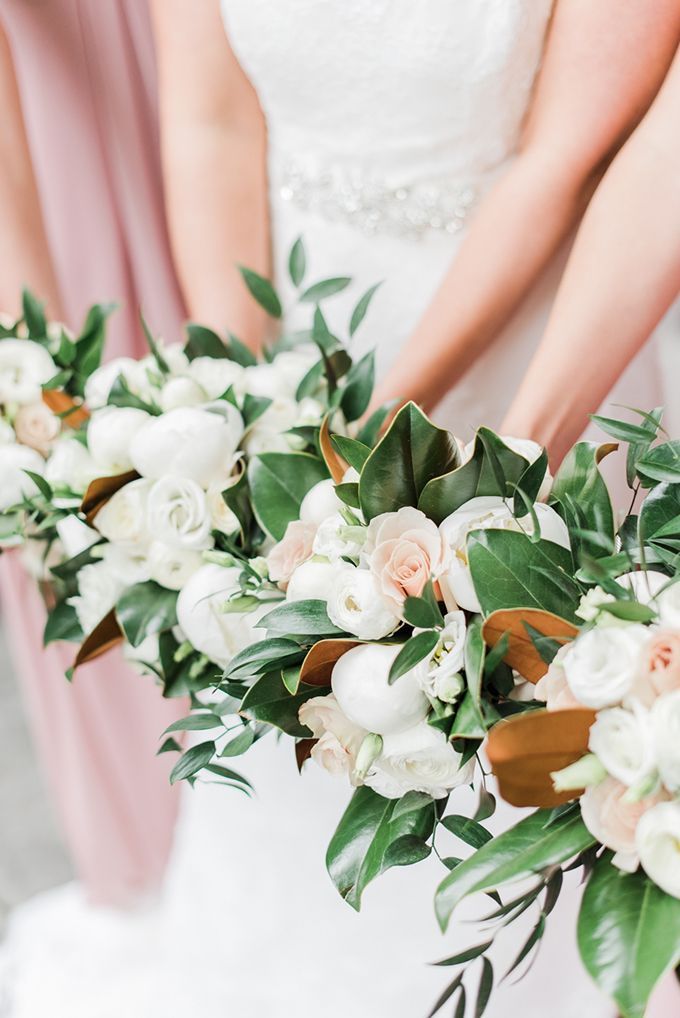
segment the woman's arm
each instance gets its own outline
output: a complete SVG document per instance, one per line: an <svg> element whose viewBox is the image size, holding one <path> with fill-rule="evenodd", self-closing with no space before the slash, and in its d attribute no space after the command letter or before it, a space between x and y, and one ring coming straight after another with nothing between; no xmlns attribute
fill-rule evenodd
<svg viewBox="0 0 680 1018"><path fill-rule="evenodd" d="M26 136L10 47L1 25L0 28L0 179L0 311L16 316L21 312L21 288L28 285L42 301L46 301L48 314L60 318L61 311L57 285L48 249L37 190Z"/></svg>
<svg viewBox="0 0 680 1018"><path fill-rule="evenodd" d="M387 399L413 399L430 409L440 400L496 337L584 210L603 165L647 108L665 75L676 48L680 32L680 0L597 0L562 0L558 3L520 152L477 211L456 260L394 366L375 393L374 406Z"/></svg>
<svg viewBox="0 0 680 1018"><path fill-rule="evenodd" d="M254 347L264 339L265 318L247 293L236 267L240 263L267 275L269 270L269 237L266 178L266 134L263 116L253 89L230 48L220 16L220 0L153 0L152 7L157 48L163 164L169 225L177 269L190 316L221 331L226 327Z"/></svg>
<svg viewBox="0 0 680 1018"><path fill-rule="evenodd" d="M545 444L557 464L585 428L588 413L596 410L626 366L646 340L680 290L680 50L663 86L650 111L610 167L587 212L556 299L546 333L503 424L504 433L529 436Z"/></svg>

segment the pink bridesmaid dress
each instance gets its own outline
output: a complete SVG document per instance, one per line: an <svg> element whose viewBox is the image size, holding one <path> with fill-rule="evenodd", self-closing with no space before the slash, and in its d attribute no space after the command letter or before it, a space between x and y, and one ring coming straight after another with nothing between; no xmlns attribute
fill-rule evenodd
<svg viewBox="0 0 680 1018"><path fill-rule="evenodd" d="M12 48L48 236L68 322L78 325L90 303L113 299L121 305L112 319L107 356L138 355L145 350L137 318L141 306L153 328L170 340L179 339L183 308L173 270L164 221L156 120L155 73L150 26L145 3L140 0L3 0L0 12ZM74 655L72 645L58 644L42 650L44 612L39 596L15 555L4 555L1 570L4 619L23 688L36 743L57 804L60 821L78 873L92 902L121 905L135 900L160 884L170 848L179 797L168 781L168 757L155 757L159 735L185 708L181 702L164 700L150 679L135 674L115 651L80 670L71 686L63 676Z"/></svg>

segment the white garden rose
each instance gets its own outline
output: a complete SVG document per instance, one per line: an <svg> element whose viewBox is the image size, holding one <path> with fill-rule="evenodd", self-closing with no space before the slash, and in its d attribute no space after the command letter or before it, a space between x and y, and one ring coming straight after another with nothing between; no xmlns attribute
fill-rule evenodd
<svg viewBox="0 0 680 1018"><path fill-rule="evenodd" d="M641 864L648 876L665 892L675 898L680 898L680 804L676 801L658 803L645 812L639 821L636 831L636 845Z"/></svg>
<svg viewBox="0 0 680 1018"><path fill-rule="evenodd" d="M465 690L465 681L460 673L464 665L466 634L466 620L463 611L454 611L446 615L444 627L441 632L438 643L431 655L416 666L415 673L421 689L429 696L447 702L453 702Z"/></svg>
<svg viewBox="0 0 680 1018"><path fill-rule="evenodd" d="M339 568L334 564L313 559L298 566L294 571L291 576L286 589L286 601L294 601L312 599L327 601Z"/></svg>
<svg viewBox="0 0 680 1018"><path fill-rule="evenodd" d="M533 522L529 515L516 520L512 513L512 503L498 496L484 496L471 499L442 522L440 530L452 553L451 563L445 578L452 595L459 607L472 611L480 611L480 605L473 585L468 562L467 547L468 535L473 531L483 529L499 529L524 532L533 535ZM541 537L566 548L570 547L568 531L564 522L554 510L546 505L538 503L534 507L538 521Z"/></svg>
<svg viewBox="0 0 680 1018"><path fill-rule="evenodd" d="M214 564L206 564L196 571L180 592L177 603L177 618L184 637L198 650L219 666L226 668L237 653L266 635L265 631L257 627L257 622L268 606L247 613L224 612L223 609L229 597L239 590L240 569L236 567L224 568Z"/></svg>
<svg viewBox="0 0 680 1018"><path fill-rule="evenodd" d="M205 493L197 482L191 479L169 476L156 481L149 490L147 498L147 524L149 533L156 539L176 548L195 551L206 549L212 545L211 532L211 519Z"/></svg>
<svg viewBox="0 0 680 1018"><path fill-rule="evenodd" d="M14 428L17 441L36 450L43 456L47 457L54 442L61 432L61 421L42 401L32 404L26 404L20 407L14 419Z"/></svg>
<svg viewBox="0 0 680 1018"><path fill-rule="evenodd" d="M565 677L572 693L582 705L596 709L617 705L626 700L640 671L642 652L649 635L647 628L638 624L613 627L597 627L582 634L569 645L562 659Z"/></svg>
<svg viewBox="0 0 680 1018"><path fill-rule="evenodd" d="M246 381L245 369L240 365L226 358L218 359L210 357L198 357L191 361L187 370L188 377L198 384L206 394L206 398L210 400L220 399L231 387L237 397L242 397L245 391Z"/></svg>
<svg viewBox="0 0 680 1018"><path fill-rule="evenodd" d="M651 710L651 723L652 743L656 756L656 761L661 779L666 788L675 793L680 792L680 690L659 697L654 703Z"/></svg>
<svg viewBox="0 0 680 1018"><path fill-rule="evenodd" d="M56 522L56 531L64 554L67 559L77 556L100 540L100 534L74 515L68 515Z"/></svg>
<svg viewBox="0 0 680 1018"><path fill-rule="evenodd" d="M443 733L423 720L408 730L395 734L386 735L383 740L382 752L366 776L365 783L384 798L396 799L410 791L421 791L435 798L444 798L452 788L471 781L474 773L475 758L462 765L462 756L456 752Z"/></svg>
<svg viewBox="0 0 680 1018"><path fill-rule="evenodd" d="M100 409L94 412L88 424L87 439L88 448L101 476L108 476L126 472L132 469L130 450L135 437L146 424L154 419L143 410L131 407L115 407L111 406Z"/></svg>
<svg viewBox="0 0 680 1018"><path fill-rule="evenodd" d="M589 733L589 749L595 754L610 775L629 787L635 785L651 775L655 766L654 750L649 713L635 702L631 710L619 706L599 711Z"/></svg>
<svg viewBox="0 0 680 1018"><path fill-rule="evenodd" d="M314 738L318 740L312 750L311 755L315 762L330 773L335 775L351 773L356 763L357 755L367 732L356 725L343 713L334 695L330 694L322 697L314 697L308 700L299 708L299 722L310 729Z"/></svg>
<svg viewBox="0 0 680 1018"><path fill-rule="evenodd" d="M334 481L330 477L315 484L307 493L303 499L300 507L299 518L306 523L311 523L319 527L327 518L335 515L342 508L343 504L336 494Z"/></svg>
<svg viewBox="0 0 680 1018"><path fill-rule="evenodd" d="M0 511L4 511L20 503L25 496L31 496L37 493L36 485L26 473L27 470L38 475L42 475L45 468L45 460L33 449L17 443L0 445Z"/></svg>
<svg viewBox="0 0 680 1018"><path fill-rule="evenodd" d="M122 376L128 383L133 390L134 382L139 373L139 363L132 358L128 357L118 357L104 364L94 371L88 378L85 384L85 401L88 407L92 410L98 409L106 405L112 388L118 377Z"/></svg>
<svg viewBox="0 0 680 1018"><path fill-rule="evenodd" d="M0 340L0 404L35 404L41 400L42 386L57 374L57 368L46 348L40 344L31 340L23 339L7 338Z"/></svg>
<svg viewBox="0 0 680 1018"><path fill-rule="evenodd" d="M368 732L384 735L396 733L411 728L426 716L429 710L429 703L419 686L414 670L407 672L390 685L388 679L391 666L401 649L400 645L367 644L352 648L339 659L333 668L331 680L332 690L341 709L350 720Z"/></svg>
<svg viewBox="0 0 680 1018"><path fill-rule="evenodd" d="M171 377L165 383L160 393L159 402L162 410L166 412L180 407L195 406L203 404L207 401L208 395L200 385L190 377Z"/></svg>
<svg viewBox="0 0 680 1018"><path fill-rule="evenodd" d="M95 525L100 534L108 540L128 549L139 548L148 542L151 532L147 525L147 506L148 498L153 482L143 478L128 483L115 492L96 514Z"/></svg>
<svg viewBox="0 0 680 1018"><path fill-rule="evenodd" d="M340 513L336 512L321 522L317 529L313 542L313 548L314 554L325 558L332 562L336 562L344 558L358 559L363 547L366 531L365 527L348 525Z"/></svg>
<svg viewBox="0 0 680 1018"><path fill-rule="evenodd" d="M78 573L78 594L68 599L68 604L74 607L79 624L85 634L90 634L112 609L125 589L125 584L117 573L112 569L107 561L101 561L84 566Z"/></svg>
<svg viewBox="0 0 680 1018"><path fill-rule="evenodd" d="M331 589L328 596L327 609L330 620L340 629L354 635L363 640L378 640L388 635L396 629L400 621L391 606L382 595L373 576L370 571L347 564L338 569Z"/></svg>
<svg viewBox="0 0 680 1018"><path fill-rule="evenodd" d="M158 417L151 418L135 436L130 450L133 467L143 476L156 479L168 476L191 479L206 489L212 484L228 478L233 468L234 458L243 429L243 423L240 414L231 404L224 402L223 412L217 413L205 408L189 407L175 409Z"/></svg>
<svg viewBox="0 0 680 1018"><path fill-rule="evenodd" d="M191 576L203 566L203 559L200 552L169 545L161 541L156 540L151 543L148 550L147 559L150 578L165 588L173 590L181 590L188 582Z"/></svg>

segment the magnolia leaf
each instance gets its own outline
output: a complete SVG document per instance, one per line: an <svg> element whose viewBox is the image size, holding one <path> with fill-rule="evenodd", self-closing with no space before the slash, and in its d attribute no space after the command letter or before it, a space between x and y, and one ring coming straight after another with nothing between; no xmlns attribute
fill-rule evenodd
<svg viewBox="0 0 680 1018"><path fill-rule="evenodd" d="M327 468L333 480L336 484L341 483L344 477L349 465L340 455L337 451L331 439L329 421L329 415L326 415L322 422L319 435L319 442L321 451Z"/></svg>
<svg viewBox="0 0 680 1018"><path fill-rule="evenodd" d="M485 642L492 648L506 635L508 640L508 648L503 659L526 680L535 683L547 672L549 666L542 658L527 626L548 638L563 644L577 636L579 630L573 624L550 612L534 609L517 608L494 611L484 622L482 631Z"/></svg>
<svg viewBox="0 0 680 1018"><path fill-rule="evenodd" d="M102 619L91 633L86 638L81 645L76 656L73 667L74 670L84 664L93 660L107 652L110 648L123 641L123 633L113 610Z"/></svg>
<svg viewBox="0 0 680 1018"><path fill-rule="evenodd" d="M295 754L298 771L301 773L304 764L311 756L312 751L317 740L304 738L306 739L299 739L295 744Z"/></svg>
<svg viewBox="0 0 680 1018"><path fill-rule="evenodd" d="M326 639L315 643L306 655L301 668L300 681L307 685L325 687L330 685L331 677L333 668L337 662L348 650L361 645L360 641L349 639Z"/></svg>
<svg viewBox="0 0 680 1018"><path fill-rule="evenodd" d="M116 492L129 483L141 477L136 471L132 470L120 474L98 478L89 483L81 504L80 510L85 516L87 524L92 527L97 514Z"/></svg>
<svg viewBox="0 0 680 1018"><path fill-rule="evenodd" d="M89 412L85 406L77 403L66 393L58 389L42 389L42 401L51 411L62 419L63 423L76 430L89 419Z"/></svg>

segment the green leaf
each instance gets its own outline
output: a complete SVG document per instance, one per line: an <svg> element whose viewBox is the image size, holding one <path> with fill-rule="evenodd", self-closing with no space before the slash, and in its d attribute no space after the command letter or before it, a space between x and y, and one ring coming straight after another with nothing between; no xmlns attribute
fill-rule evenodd
<svg viewBox="0 0 680 1018"><path fill-rule="evenodd" d="M350 483L342 483L335 486L336 495L348 506L353 509L360 509L359 495L357 483L348 482Z"/></svg>
<svg viewBox="0 0 680 1018"><path fill-rule="evenodd" d="M299 518L300 507L305 495L318 482L328 477L327 467L319 458L306 453L284 453L272 452L253 456L248 467L248 479L250 486L253 510L260 525L274 540L281 540L285 533L288 523Z"/></svg>
<svg viewBox="0 0 680 1018"><path fill-rule="evenodd" d="M219 717L211 713L195 713L177 720L166 728L164 734L168 734L179 731L198 731L209 730L222 727L222 723Z"/></svg>
<svg viewBox="0 0 680 1018"><path fill-rule="evenodd" d="M504 884L525 878L546 868L564 862L596 842L585 826L578 812L567 812L554 819L554 811L545 809L536 811L486 844L473 855L458 865L442 882L437 890L435 902L436 913L441 927L445 930L455 908L462 899L477 892L496 890Z"/></svg>
<svg viewBox="0 0 680 1018"><path fill-rule="evenodd" d="M550 502L559 501L562 515L571 532L576 528L591 530L606 537L610 547L613 547L616 530L613 511L608 490L597 464L598 445L590 442L579 442L567 454L554 480ZM574 535L575 549L584 551L595 557L601 557L607 550L602 545ZM573 510L575 505L578 509L578 514Z"/></svg>
<svg viewBox="0 0 680 1018"><path fill-rule="evenodd" d="M363 320L367 312L373 298L382 283L377 283L368 290L360 299L356 305L352 313L349 326L349 334L352 338Z"/></svg>
<svg viewBox="0 0 680 1018"><path fill-rule="evenodd" d="M411 637L403 646L394 660L390 669L388 680L390 685L395 682L433 652L439 641L439 633L434 630L429 630Z"/></svg>
<svg viewBox="0 0 680 1018"><path fill-rule="evenodd" d="M392 820L395 820L410 812L418 811L432 804L433 800L431 796L424 792L414 791L409 791L402 796L397 802L393 811Z"/></svg>
<svg viewBox="0 0 680 1018"><path fill-rule="evenodd" d="M331 438L332 443L346 462L360 473L366 460L370 454L371 449L358 440L339 435L333 435Z"/></svg>
<svg viewBox="0 0 680 1018"><path fill-rule="evenodd" d="M453 967L473 960L480 956L492 946L493 940L468 948L452 956L446 958L438 962L434 963L437 967Z"/></svg>
<svg viewBox="0 0 680 1018"><path fill-rule="evenodd" d="M243 266L239 266L239 270L249 291L258 304L272 317L278 319L282 317L282 307L278 296L271 282L254 271Z"/></svg>
<svg viewBox="0 0 680 1018"><path fill-rule="evenodd" d="M49 482L41 475L29 470L24 469L23 471L33 482L44 498L49 502L52 498L53 493Z"/></svg>
<svg viewBox="0 0 680 1018"><path fill-rule="evenodd" d="M422 492L432 477L452 470L458 462L458 451L453 435L436 427L414 403L408 403L397 413L387 431L364 463L359 487L362 510L367 521L384 512L395 511L404 506L417 506Z"/></svg>
<svg viewBox="0 0 680 1018"><path fill-rule="evenodd" d="M247 429L260 418L272 404L272 399L267 397L257 397L248 393L244 396L242 414L244 423Z"/></svg>
<svg viewBox="0 0 680 1018"><path fill-rule="evenodd" d="M277 728L295 738L310 738L310 731L299 722L298 715L299 709L304 702L314 696L322 695L324 690L317 687L302 686L295 696L286 688L280 671L273 671L262 676L248 691L242 702L240 710L243 716L251 720L264 722Z"/></svg>
<svg viewBox="0 0 680 1018"><path fill-rule="evenodd" d="M288 264L289 274L292 282L295 287L300 287L304 277L306 269L306 254L302 237L299 237L293 245L290 252Z"/></svg>
<svg viewBox="0 0 680 1018"><path fill-rule="evenodd" d="M611 615L616 618L632 622L648 623L652 621L656 618L656 612L648 606L632 601L616 601L601 605L601 610Z"/></svg>
<svg viewBox="0 0 680 1018"><path fill-rule="evenodd" d="M326 860L330 875L341 896L358 911L360 907L362 894L368 884L390 865L388 853L390 845L407 835L415 836L423 842L432 832L435 820L435 806L431 801L416 809L394 816L398 801L385 799L365 785L355 792L330 843Z"/></svg>
<svg viewBox="0 0 680 1018"><path fill-rule="evenodd" d="M220 753L220 757L232 757L241 755L247 751L253 744L255 740L255 732L248 724L238 735L225 745Z"/></svg>
<svg viewBox="0 0 680 1018"><path fill-rule="evenodd" d="M157 406L148 403L132 392L125 378L122 374L117 376L112 385L108 395L107 404L119 407L130 407L143 410L153 415L160 415L161 411Z"/></svg>
<svg viewBox="0 0 680 1018"><path fill-rule="evenodd" d="M491 833L484 828L481 824L474 820L465 817L461 815L450 815L443 818L440 822L449 832L473 848L478 849L489 842L492 837Z"/></svg>
<svg viewBox="0 0 680 1018"><path fill-rule="evenodd" d="M480 428L476 434L473 453L470 459L460 466L456 463L450 468L432 474L419 499L418 507L438 524L472 498L484 496L506 496L512 488L518 484L528 467L527 460L510 450L495 433L486 428Z"/></svg>
<svg viewBox="0 0 680 1018"><path fill-rule="evenodd" d="M468 688L474 699L479 702L481 694L481 687L485 661L486 647L482 634L482 623L477 619L468 625L465 644L465 669Z"/></svg>
<svg viewBox="0 0 680 1018"><path fill-rule="evenodd" d="M209 764L215 752L215 744L212 740L192 747L185 752L172 769L170 776L170 783L172 784L192 776Z"/></svg>
<svg viewBox="0 0 680 1018"><path fill-rule="evenodd" d="M423 839L411 834L407 834L398 838L389 845L385 853L383 864L383 870L397 866L413 865L427 858L431 853L432 849Z"/></svg>
<svg viewBox="0 0 680 1018"><path fill-rule="evenodd" d="M680 963L680 900L665 894L641 869L634 873L623 873L612 864L612 854L608 851L596 861L584 893L578 920L578 946L584 965L601 990L613 998L624 1018L643 1018L648 1000L654 987L663 974Z"/></svg>
<svg viewBox="0 0 680 1018"><path fill-rule="evenodd" d="M405 601L403 610L404 618L408 623L416 628L428 629L442 626L444 621L437 599L434 594L432 584L429 580L419 597L408 596Z"/></svg>
<svg viewBox="0 0 680 1018"><path fill-rule="evenodd" d="M485 616L498 609L531 607L549 611L571 621L576 621L575 611L580 599L580 589L572 579L573 565L571 552L551 541L540 540L536 544L520 532L487 529L473 532L468 539L467 546L470 568L475 589Z"/></svg>
<svg viewBox="0 0 680 1018"><path fill-rule="evenodd" d="M44 304L37 299L28 289L24 288L22 294L23 316L28 332L29 338L33 340L40 340L45 338L47 333L47 324L44 312Z"/></svg>
<svg viewBox="0 0 680 1018"><path fill-rule="evenodd" d="M229 353L226 345L220 336L211 329L196 323L187 323L186 328L188 339L184 351L190 361L199 357L210 357L216 359L229 359Z"/></svg>
<svg viewBox="0 0 680 1018"><path fill-rule="evenodd" d="M295 641L289 639L277 638L261 640L247 647L236 655L232 660L227 671L227 676L231 679L238 679L251 677L271 670L273 665L284 667L294 661L301 660L303 652Z"/></svg>
<svg viewBox="0 0 680 1018"><path fill-rule="evenodd" d="M44 630L43 641L44 646L57 641L81 642L84 636L76 614L75 608L65 601L60 601L48 615Z"/></svg>
<svg viewBox="0 0 680 1018"><path fill-rule="evenodd" d="M252 520L251 498L247 475L244 471L236 482L222 492L221 496L228 508L232 510L239 524L242 541L245 541L250 529Z"/></svg>
<svg viewBox="0 0 680 1018"><path fill-rule="evenodd" d="M162 353L160 348L153 335L143 315L140 315L140 318L145 338L158 369L162 374L166 375L170 373L170 368Z"/></svg>
<svg viewBox="0 0 680 1018"><path fill-rule="evenodd" d="M152 581L148 581L134 585L124 592L116 604L116 617L129 643L134 647L139 646L147 636L155 634L171 628L177 624L176 605L178 595L177 591L167 589Z"/></svg>
<svg viewBox="0 0 680 1018"><path fill-rule="evenodd" d="M474 1018L481 1018L485 1011L492 993L493 983L493 968L492 964L487 957L482 957L482 970L475 1007Z"/></svg>
<svg viewBox="0 0 680 1018"><path fill-rule="evenodd" d="M648 479L655 481L674 483L680 482L680 441L676 440L664 443L651 449L641 458L637 460L636 467L639 474Z"/></svg>
<svg viewBox="0 0 680 1018"><path fill-rule="evenodd" d="M305 303L318 303L322 300L335 295L341 292L347 288L351 282L351 277L335 277L317 282L304 291L299 298L300 302Z"/></svg>
<svg viewBox="0 0 680 1018"><path fill-rule="evenodd" d="M283 603L262 617L257 625L270 631L287 635L316 637L328 635L335 635L343 631L335 627L328 617L327 612L326 602L318 599L309 599Z"/></svg>
<svg viewBox="0 0 680 1018"><path fill-rule="evenodd" d="M656 436L656 430L651 428L633 424L615 419L596 415L591 415L592 422L596 424L607 434L620 441L629 442L650 442L654 440Z"/></svg>
<svg viewBox="0 0 680 1018"><path fill-rule="evenodd" d="M638 522L638 538L640 545L647 546L651 544L654 548L675 551L677 547L675 543L680 537L680 485L670 484L661 484L651 490L642 505Z"/></svg>
<svg viewBox="0 0 680 1018"><path fill-rule="evenodd" d="M235 335L229 331L228 336L229 343L228 346L229 357L236 363L243 367L255 366L259 361L252 350Z"/></svg>
<svg viewBox="0 0 680 1018"><path fill-rule="evenodd" d="M360 429L356 435L357 439L366 445L370 448L374 446L377 440L384 423L394 406L396 401L392 400L380 406L373 412L365 423Z"/></svg>
<svg viewBox="0 0 680 1018"><path fill-rule="evenodd" d="M76 342L76 354L74 365L77 378L75 387L77 395L83 395L85 380L100 366L105 344L107 319L115 308L116 304L99 304L93 306L89 309L83 329Z"/></svg>
<svg viewBox="0 0 680 1018"><path fill-rule="evenodd" d="M351 367L347 375L341 398L340 405L347 421L351 422L360 418L366 410L370 402L375 380L375 354L372 350Z"/></svg>
<svg viewBox="0 0 680 1018"><path fill-rule="evenodd" d="M469 689L465 694L456 714L450 733L451 738L480 739L485 737L487 729L480 707L479 701Z"/></svg>

